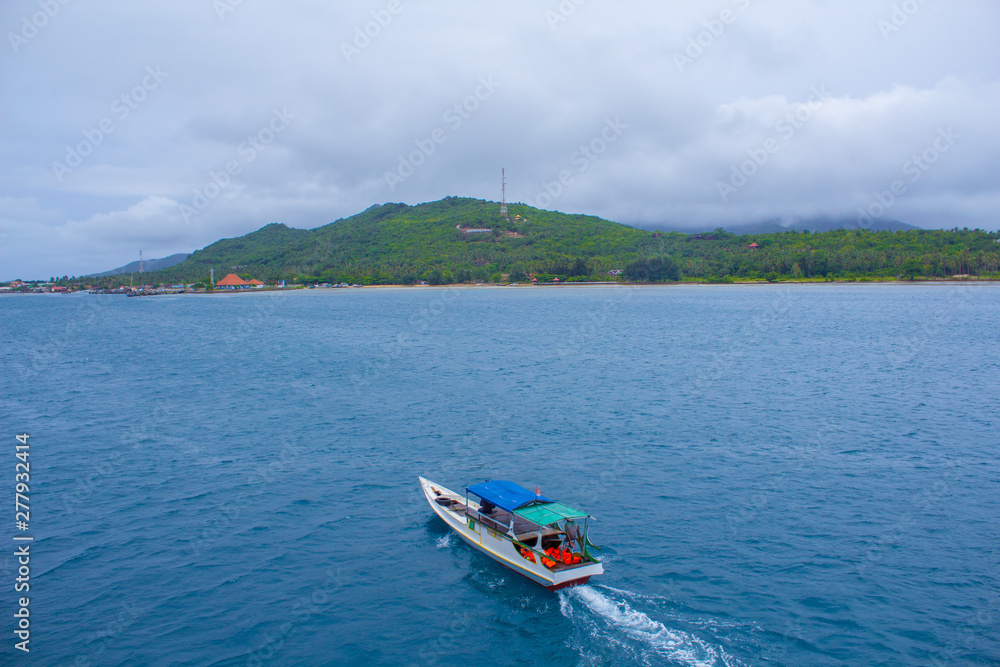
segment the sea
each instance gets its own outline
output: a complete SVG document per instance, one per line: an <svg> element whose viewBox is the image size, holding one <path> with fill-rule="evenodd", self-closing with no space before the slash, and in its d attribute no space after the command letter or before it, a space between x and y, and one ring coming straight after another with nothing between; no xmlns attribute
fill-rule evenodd
<svg viewBox="0 0 1000 667"><path fill-rule="evenodd" d="M1000 362L1000 284L951 284L695 285L654 287L362 288L131 298L113 295L11 295L0 297L0 495L5 498L0 565L0 663L6 665L406 665L653 666L1000 665ZM509 479L592 514L591 536L606 571L583 586L551 593L467 547L435 516L420 492L419 475L455 490L489 479ZM28 433L30 522L15 523L16 435ZM29 652L17 647L22 599L27 597Z"/></svg>

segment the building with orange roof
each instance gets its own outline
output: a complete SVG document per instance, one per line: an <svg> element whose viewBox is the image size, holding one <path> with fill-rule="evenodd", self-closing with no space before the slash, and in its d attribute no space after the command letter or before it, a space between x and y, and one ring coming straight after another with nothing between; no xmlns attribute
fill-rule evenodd
<svg viewBox="0 0 1000 667"><path fill-rule="evenodd" d="M215 284L215 288L230 289L246 289L252 284L243 280L237 275L231 272Z"/></svg>

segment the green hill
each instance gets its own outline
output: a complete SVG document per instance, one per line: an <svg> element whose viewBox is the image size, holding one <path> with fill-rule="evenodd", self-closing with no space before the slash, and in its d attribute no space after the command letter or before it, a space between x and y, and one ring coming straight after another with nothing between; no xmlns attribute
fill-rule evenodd
<svg viewBox="0 0 1000 667"><path fill-rule="evenodd" d="M847 229L816 233L790 231L738 236L720 229L704 234L646 231L594 217L539 210L522 204L509 204L509 220L501 216L497 202L451 197L414 206L395 203L374 206L359 214L309 231L274 223L243 237L221 240L195 253L176 266L144 276L144 282L206 282L212 268L217 279L232 271L246 278L308 282L388 283L498 281L503 273L520 282L532 274L563 280L607 280L609 270L625 269L625 276L641 280L654 265L660 280L676 277L678 267L684 278L711 281L745 279L894 279L898 277L945 277L963 273L995 278L1000 270L1000 234L974 230L910 230L897 232Z"/></svg>
<svg viewBox="0 0 1000 667"><path fill-rule="evenodd" d="M574 215L539 210L519 204L509 204L509 220L501 216L497 202L451 197L415 206L395 204L376 205L359 214L312 230L297 230L275 223L240 238L222 240L192 254L186 261L156 275L164 281L204 280L213 267L217 278L231 271L264 279L319 279L331 282L401 283L437 277L437 281L489 280L496 273L551 271L558 276L603 274L649 249L655 234L590 216Z"/></svg>

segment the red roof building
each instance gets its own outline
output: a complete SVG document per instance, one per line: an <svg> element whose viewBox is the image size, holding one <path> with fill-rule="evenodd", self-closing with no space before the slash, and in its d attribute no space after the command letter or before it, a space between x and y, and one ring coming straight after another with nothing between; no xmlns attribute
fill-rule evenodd
<svg viewBox="0 0 1000 667"><path fill-rule="evenodd" d="M748 246L748 248L754 250L758 248L759 247L757 243L755 241Z"/></svg>
<svg viewBox="0 0 1000 667"><path fill-rule="evenodd" d="M227 275L221 280L217 282L215 286L218 288L224 288L235 289L248 287L251 284L241 279L238 275L232 273Z"/></svg>

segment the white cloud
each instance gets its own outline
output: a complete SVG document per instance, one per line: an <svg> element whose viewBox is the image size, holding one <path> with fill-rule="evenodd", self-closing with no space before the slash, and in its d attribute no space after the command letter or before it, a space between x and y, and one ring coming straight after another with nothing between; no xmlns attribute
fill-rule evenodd
<svg viewBox="0 0 1000 667"><path fill-rule="evenodd" d="M7 202L34 202L34 208L5 207L0 239L0 280L14 269L26 276L103 270L132 260L137 253L191 251L221 237L243 234L273 221L311 228L386 201L422 202L450 194L497 199L499 167L507 167L511 200L534 199L564 168L577 171L550 207L631 222L667 222L714 225L780 216L850 213L898 177L906 160L933 142L937 129L951 127L962 137L894 206L890 216L923 225L998 226L989 204L998 197L998 81L1000 5L984 0L929 3L886 38L878 25L892 14L892 2L752 2L586 2L553 29L546 12L559 10L559 2L489 0L475 3L409 2L349 63L340 49L387 3L301 3L291 7L243 3L221 21L207 2L138 7L123 1L106 1L99 11L73 2L22 48L0 60L3 113L0 183ZM229 160L240 159L240 145L263 127L276 107L293 109L297 117L197 215L186 220L176 214ZM832 96L804 122L736 193L723 202L715 185L775 133L778 121L807 101L813 86L826 86ZM394 192L386 186L384 175L438 127L448 136ZM107 117L116 128L61 182L51 167ZM615 116L629 128L581 172L572 159ZM491 76L502 84L455 128L444 116ZM141 84L150 66L167 74L124 119L114 113L113 104ZM32 4L17 2L0 7L0 24L15 27ZM681 70L674 57L693 41L702 40L701 54ZM716 21L727 7L735 18L720 32ZM92 44L114 41L116 49L94 50Z"/></svg>

